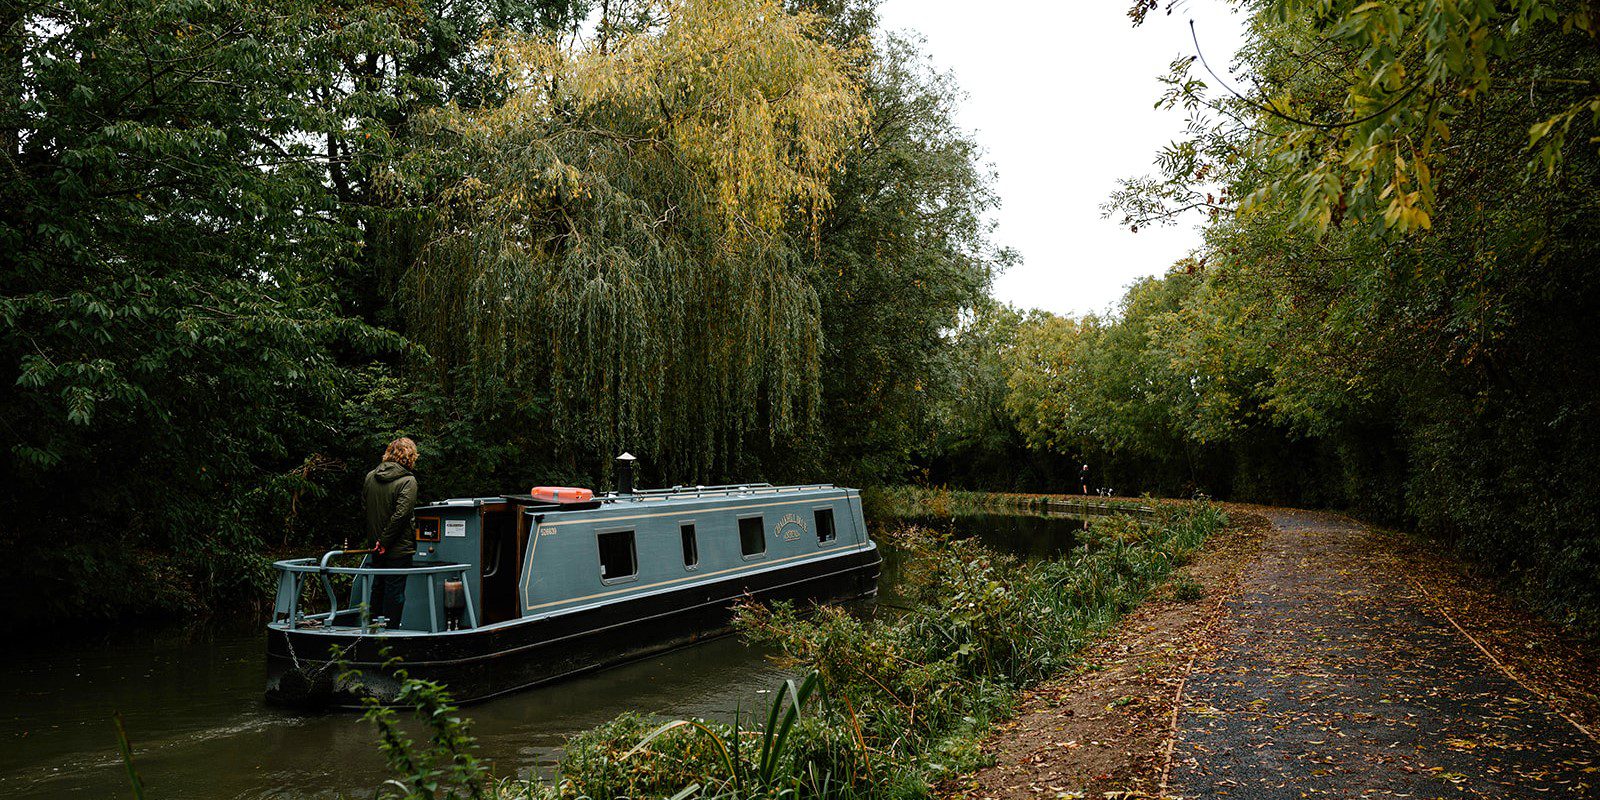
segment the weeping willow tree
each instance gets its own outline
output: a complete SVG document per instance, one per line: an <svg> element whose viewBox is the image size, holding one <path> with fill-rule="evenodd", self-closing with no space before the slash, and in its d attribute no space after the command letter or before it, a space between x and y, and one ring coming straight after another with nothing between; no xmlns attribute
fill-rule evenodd
<svg viewBox="0 0 1600 800"><path fill-rule="evenodd" d="M408 328L443 368L509 383L549 397L551 431L573 452L593 458L627 447L645 451L680 479L701 479L729 471L747 436L786 437L813 425L819 406L820 308L803 257L830 202L828 186L847 148L863 134L868 110L849 66L861 58L823 40L817 17L789 13L768 0L682 0L645 6L637 27L582 44L523 37L493 41L498 69L513 90L504 104L486 111L446 113L431 130L453 178L405 282Z"/></svg>

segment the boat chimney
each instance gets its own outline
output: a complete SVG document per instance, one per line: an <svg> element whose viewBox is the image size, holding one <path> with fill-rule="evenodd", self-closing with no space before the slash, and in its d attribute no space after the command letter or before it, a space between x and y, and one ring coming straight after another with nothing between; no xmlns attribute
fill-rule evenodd
<svg viewBox="0 0 1600 800"><path fill-rule="evenodd" d="M629 453L625 452L615 459L617 467L616 490L617 495L633 495L634 467L637 459Z"/></svg>

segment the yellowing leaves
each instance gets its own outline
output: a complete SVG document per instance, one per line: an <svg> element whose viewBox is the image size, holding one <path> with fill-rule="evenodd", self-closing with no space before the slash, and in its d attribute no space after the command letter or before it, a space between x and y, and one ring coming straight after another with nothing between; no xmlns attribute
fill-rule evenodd
<svg viewBox="0 0 1600 800"><path fill-rule="evenodd" d="M626 35L617 41L570 50L542 38L500 42L499 66L524 89L503 108L489 113L488 127L512 130L537 118L572 112L601 124L588 134L626 138L641 167L682 178L713 208L731 237L742 238L750 231L773 232L784 226L790 208L801 208L812 220L831 203L828 186L845 150L864 129L869 110L848 67L857 54L830 46L817 35L820 22L815 16L790 14L770 0L680 0L663 4L664 25Z"/></svg>

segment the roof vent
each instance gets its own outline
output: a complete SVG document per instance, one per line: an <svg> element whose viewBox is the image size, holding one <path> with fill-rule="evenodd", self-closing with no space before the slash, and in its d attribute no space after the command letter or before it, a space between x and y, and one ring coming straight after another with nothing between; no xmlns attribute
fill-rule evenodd
<svg viewBox="0 0 1600 800"><path fill-rule="evenodd" d="M625 452L615 459L617 467L616 490L617 495L633 495L634 469L637 458L627 452Z"/></svg>

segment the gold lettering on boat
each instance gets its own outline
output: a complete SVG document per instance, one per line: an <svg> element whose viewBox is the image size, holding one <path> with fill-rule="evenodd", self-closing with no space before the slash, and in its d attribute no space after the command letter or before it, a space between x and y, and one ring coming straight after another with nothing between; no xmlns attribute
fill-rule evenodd
<svg viewBox="0 0 1600 800"><path fill-rule="evenodd" d="M791 513L783 516L776 525L776 533L785 541L793 542L798 540L809 530L802 517Z"/></svg>

